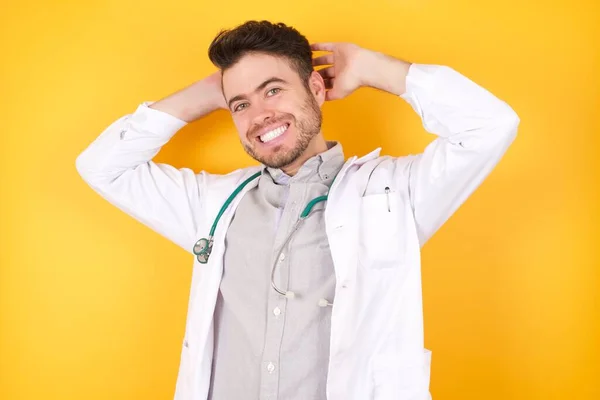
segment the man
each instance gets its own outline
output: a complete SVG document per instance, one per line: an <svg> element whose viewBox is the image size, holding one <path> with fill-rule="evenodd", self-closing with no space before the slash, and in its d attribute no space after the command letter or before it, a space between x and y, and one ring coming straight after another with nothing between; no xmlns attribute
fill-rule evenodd
<svg viewBox="0 0 600 400"><path fill-rule="evenodd" d="M284 24L250 21L232 30L220 32L209 48L209 57L220 71L159 101L141 103L134 112L113 122L77 159L77 169L88 184L108 201L195 255L188 314L175 398L199 400L265 399L296 400L429 399L430 351L424 348L420 269L420 248L492 171L515 137L520 119L508 105L449 67L411 63L348 43L309 44L305 37ZM420 154L401 157L379 156L379 148L363 157L346 160L340 143L325 140L321 128L321 107L325 101L344 98L360 87L373 87L403 98L419 114L426 130L439 136ZM218 175L152 162L158 151L180 128L221 107L230 111L244 149L261 165ZM313 58L312 51L324 51L328 54ZM313 66L331 65L316 72Z"/></svg>

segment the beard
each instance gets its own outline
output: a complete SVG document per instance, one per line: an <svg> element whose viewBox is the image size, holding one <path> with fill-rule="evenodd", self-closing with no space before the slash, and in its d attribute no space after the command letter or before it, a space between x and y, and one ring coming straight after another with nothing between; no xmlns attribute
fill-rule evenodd
<svg viewBox="0 0 600 400"><path fill-rule="evenodd" d="M292 149L288 149L281 145L273 149L272 154L261 156L251 144L241 142L248 155L268 167L275 168L282 168L296 161L305 151L308 147L312 139L320 132L322 121L322 116L320 108L313 96L309 94L301 108L301 117L297 119L294 115L286 113L274 121L270 121L269 125L276 124L277 122L292 119L291 125L295 127L297 131L296 143ZM259 130L264 126L256 126L252 130Z"/></svg>

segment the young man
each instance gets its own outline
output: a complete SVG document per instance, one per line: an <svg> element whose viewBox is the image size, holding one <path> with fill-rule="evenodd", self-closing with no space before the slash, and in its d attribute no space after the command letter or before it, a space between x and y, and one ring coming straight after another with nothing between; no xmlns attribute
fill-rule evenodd
<svg viewBox="0 0 600 400"><path fill-rule="evenodd" d="M492 171L515 137L520 119L506 103L449 67L411 63L348 43L310 44L299 32L282 24L250 21L232 30L219 33L209 48L209 57L220 71L159 101L141 103L134 112L113 122L77 159L77 170L89 185L110 202L195 255L188 314L175 396L178 400L233 399L429 400L430 351L424 348L420 269L420 248ZM426 130L439 136L420 154L401 157L380 156L378 149L360 158L345 159L340 143L325 140L321 127L321 106L328 100L341 99L363 86L384 90L405 100L419 114ZM261 165L221 175L176 168L151 161L160 149L180 128L219 108L229 109L245 150ZM312 50L328 52L313 59ZM312 66L332 65L317 72Z"/></svg>

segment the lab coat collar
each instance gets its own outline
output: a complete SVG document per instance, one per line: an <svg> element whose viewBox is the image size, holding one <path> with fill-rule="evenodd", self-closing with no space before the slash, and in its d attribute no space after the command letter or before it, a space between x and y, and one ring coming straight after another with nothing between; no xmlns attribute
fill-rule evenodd
<svg viewBox="0 0 600 400"><path fill-rule="evenodd" d="M380 146L369 153L359 158L355 158L354 164L359 164L361 165L367 162L375 159L380 156L381 148Z"/></svg>

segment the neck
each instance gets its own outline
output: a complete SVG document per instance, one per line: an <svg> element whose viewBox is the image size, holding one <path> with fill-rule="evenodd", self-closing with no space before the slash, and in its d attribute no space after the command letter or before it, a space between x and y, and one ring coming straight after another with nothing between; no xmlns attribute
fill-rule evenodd
<svg viewBox="0 0 600 400"><path fill-rule="evenodd" d="M326 142L321 132L313 138L306 149L301 156L297 158L294 162L282 168L282 171L289 176L294 176L299 170L306 161L312 157L328 150Z"/></svg>

